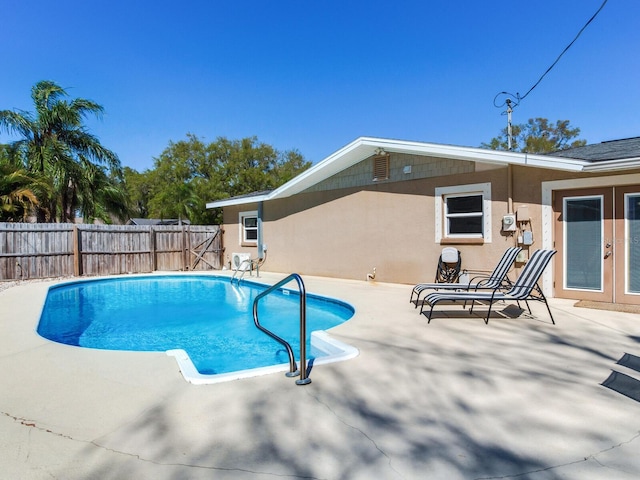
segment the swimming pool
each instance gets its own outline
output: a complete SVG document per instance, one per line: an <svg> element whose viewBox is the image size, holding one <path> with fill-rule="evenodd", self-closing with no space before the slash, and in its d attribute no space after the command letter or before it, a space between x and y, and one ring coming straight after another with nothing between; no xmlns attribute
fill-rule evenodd
<svg viewBox="0 0 640 480"><path fill-rule="evenodd" d="M231 283L228 277L205 275L152 275L76 281L52 286L49 290L37 329L42 337L64 344L88 348L142 351L164 351L175 357L185 378L192 383L209 383L279 371L288 371L288 358L284 347L254 327L252 313L253 299L267 287L256 283L244 281L239 285ZM333 339L323 331L347 321L354 313L352 306L338 300L307 294L307 350L309 359L318 364L350 358L358 354L356 349ZM297 291L285 287L261 299L258 312L261 324L289 342L299 361L299 302Z"/></svg>

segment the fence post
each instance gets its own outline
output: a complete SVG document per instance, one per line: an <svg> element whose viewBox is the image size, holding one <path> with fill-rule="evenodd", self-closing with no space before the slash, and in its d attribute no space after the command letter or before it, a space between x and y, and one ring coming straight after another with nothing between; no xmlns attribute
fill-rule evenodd
<svg viewBox="0 0 640 480"><path fill-rule="evenodd" d="M76 224L75 226L74 224L72 233L73 237L73 250L74 272L74 276L81 276L83 272L82 271L82 246L81 231Z"/></svg>
<svg viewBox="0 0 640 480"><path fill-rule="evenodd" d="M190 225L187 225L186 230L186 244L185 261L186 269L191 270L191 260L190 262L191 254L191 230Z"/></svg>
<svg viewBox="0 0 640 480"><path fill-rule="evenodd" d="M181 235L182 265L182 271L186 271L187 269L186 254L186 246L185 231L185 227L181 225Z"/></svg>
<svg viewBox="0 0 640 480"><path fill-rule="evenodd" d="M157 271L157 264L155 244L155 229L151 224L149 227L149 247L150 261L151 271Z"/></svg>

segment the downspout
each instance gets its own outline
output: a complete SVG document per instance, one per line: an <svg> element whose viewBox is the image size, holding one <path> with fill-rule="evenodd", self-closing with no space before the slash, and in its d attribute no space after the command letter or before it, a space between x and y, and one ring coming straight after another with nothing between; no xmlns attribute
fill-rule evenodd
<svg viewBox="0 0 640 480"><path fill-rule="evenodd" d="M513 208L513 169L512 164L508 164L507 175L507 184L508 206L508 213L514 213Z"/></svg>
<svg viewBox="0 0 640 480"><path fill-rule="evenodd" d="M508 164L507 173L507 185L508 207L508 213L515 214L513 206L513 168L512 164ZM512 237L514 241L514 246L518 246L517 231L515 236L512 231Z"/></svg>
<svg viewBox="0 0 640 480"><path fill-rule="evenodd" d="M258 204L257 227L258 257L261 261L264 257L263 231L263 203L261 200Z"/></svg>

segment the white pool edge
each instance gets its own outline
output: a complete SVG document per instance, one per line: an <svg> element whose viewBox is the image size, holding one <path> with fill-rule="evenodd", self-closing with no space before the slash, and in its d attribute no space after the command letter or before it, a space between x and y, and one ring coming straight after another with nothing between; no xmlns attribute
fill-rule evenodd
<svg viewBox="0 0 640 480"><path fill-rule="evenodd" d="M195 385L207 385L253 377L280 372L286 372L290 369L288 363L219 374L206 375L198 372L188 354L181 349L166 350L166 354L175 358L181 372L186 381ZM312 347L326 354L326 355L313 359L312 367L348 360L356 357L360 354L358 349L332 337L325 331L315 331L310 333Z"/></svg>

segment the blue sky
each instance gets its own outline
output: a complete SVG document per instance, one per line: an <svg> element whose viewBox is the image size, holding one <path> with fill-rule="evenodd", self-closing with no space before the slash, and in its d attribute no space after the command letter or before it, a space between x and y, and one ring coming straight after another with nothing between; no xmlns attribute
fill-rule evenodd
<svg viewBox="0 0 640 480"><path fill-rule="evenodd" d="M153 160L173 141L183 140L189 132L211 142L221 135L233 139L254 136L280 150L298 149L308 160L316 163L358 137L371 136L477 147L498 134L507 124L501 109L494 107L494 98L500 91L525 94L596 11L604 0L489 0L334 1L292 0L184 0L180 2L137 0L98 2L83 0L0 0L0 49L3 67L0 76L0 109L32 110L29 90L39 80L53 80L74 96L91 99L105 107L103 119L87 123L103 144L118 154L123 164L141 171L153 167ZM640 135L640 2L636 0L611 0L542 82L514 109L513 123L524 123L531 117L570 120L590 143Z"/></svg>

